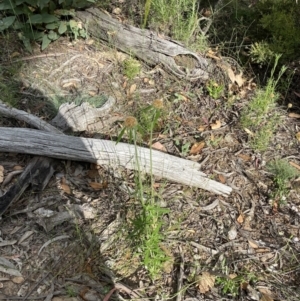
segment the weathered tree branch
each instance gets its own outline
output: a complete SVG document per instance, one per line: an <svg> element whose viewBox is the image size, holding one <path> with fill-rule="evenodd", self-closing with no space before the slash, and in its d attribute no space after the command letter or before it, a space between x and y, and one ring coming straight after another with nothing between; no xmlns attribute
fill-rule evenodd
<svg viewBox="0 0 300 301"><path fill-rule="evenodd" d="M85 11L77 11L76 18L84 23L89 34L98 39L103 40L117 48L144 61L150 65L161 65L170 72L180 78L185 78L191 80L200 80L204 81L208 79L210 73L214 68L213 64L209 59L199 56L198 54L187 49L180 43L172 40L167 37L161 38L156 33L146 29L140 29L135 27L118 21L96 8L90 8Z"/></svg>
<svg viewBox="0 0 300 301"><path fill-rule="evenodd" d="M111 141L96 139L84 138L44 132L36 130L20 128L0 128L0 151L22 153L51 157L60 159L84 161L116 167L121 166L133 170L139 168L142 172L151 173L156 176L165 178L169 180L187 185L198 187L224 196L228 196L232 190L230 187L215 181L209 179L205 174L201 172L199 163L180 158L158 151L123 143L118 143Z"/></svg>

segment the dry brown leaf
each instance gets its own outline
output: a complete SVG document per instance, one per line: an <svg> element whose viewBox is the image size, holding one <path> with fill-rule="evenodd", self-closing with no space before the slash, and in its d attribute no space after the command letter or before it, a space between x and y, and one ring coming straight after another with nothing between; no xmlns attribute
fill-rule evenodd
<svg viewBox="0 0 300 301"><path fill-rule="evenodd" d="M197 130L201 132L205 131L207 128L208 127L204 125L200 125Z"/></svg>
<svg viewBox="0 0 300 301"><path fill-rule="evenodd" d="M288 116L292 118L300 118L300 114L294 113L289 113Z"/></svg>
<svg viewBox="0 0 300 301"><path fill-rule="evenodd" d="M137 86L135 85L137 84L132 84L129 90L128 94L130 95L134 93L135 91Z"/></svg>
<svg viewBox="0 0 300 301"><path fill-rule="evenodd" d="M167 152L167 150L164 145L163 145L159 142L154 142L156 143L152 144L152 148L158 150L165 152Z"/></svg>
<svg viewBox="0 0 300 301"><path fill-rule="evenodd" d="M218 177L221 183L224 184L226 183L226 177L224 175L220 174L219 173Z"/></svg>
<svg viewBox="0 0 300 301"><path fill-rule="evenodd" d="M63 191L67 194L71 194L71 190L69 186L70 185L68 185L65 183L61 183L61 185L60 186Z"/></svg>
<svg viewBox="0 0 300 301"><path fill-rule="evenodd" d="M2 183L4 179L4 168L1 164L0 166L0 183Z"/></svg>
<svg viewBox="0 0 300 301"><path fill-rule="evenodd" d="M26 280L21 276L17 276L15 277L14 277L10 280L13 282L17 284L20 284L24 282Z"/></svg>
<svg viewBox="0 0 300 301"><path fill-rule="evenodd" d="M236 82L235 81L235 75L233 71L230 67L226 67L228 68L225 68L228 76L232 83Z"/></svg>
<svg viewBox="0 0 300 301"><path fill-rule="evenodd" d="M211 48L206 54L206 56L216 60L217 61L221 60L220 59L220 58L216 56L217 53L212 51Z"/></svg>
<svg viewBox="0 0 300 301"><path fill-rule="evenodd" d="M155 188L160 188L161 184L159 183L153 183L152 187Z"/></svg>
<svg viewBox="0 0 300 301"><path fill-rule="evenodd" d="M273 301L274 299L274 297L272 293L269 289L263 288L258 288L259 291L262 295L260 299L260 301Z"/></svg>
<svg viewBox="0 0 300 301"><path fill-rule="evenodd" d="M205 146L205 142L203 140L202 142L198 142L194 144L191 148L190 153L190 155L196 155L200 153Z"/></svg>
<svg viewBox="0 0 300 301"><path fill-rule="evenodd" d="M89 185L95 190L99 190L103 189L107 187L107 182L100 183L96 182L90 182Z"/></svg>
<svg viewBox="0 0 300 301"><path fill-rule="evenodd" d="M19 52L14 52L10 55L10 59L11 58L17 57L21 55Z"/></svg>
<svg viewBox="0 0 300 301"><path fill-rule="evenodd" d="M221 122L222 121L218 120L214 123L210 124L210 126L212 130L219 129L221 126Z"/></svg>
<svg viewBox="0 0 300 301"><path fill-rule="evenodd" d="M299 170L300 170L300 166L297 164L293 162L289 162L289 164Z"/></svg>
<svg viewBox="0 0 300 301"><path fill-rule="evenodd" d="M237 84L236 83L232 83L228 85L228 90L234 93L238 92L239 90L239 88Z"/></svg>
<svg viewBox="0 0 300 301"><path fill-rule="evenodd" d="M299 142L300 140L300 132L298 132L297 134L296 132L296 137Z"/></svg>
<svg viewBox="0 0 300 301"><path fill-rule="evenodd" d="M244 215L242 214L241 213L237 219L237 221L240 225L241 224L244 222Z"/></svg>
<svg viewBox="0 0 300 301"><path fill-rule="evenodd" d="M117 7L115 8L114 8L112 12L113 12L113 14L119 15L121 12L121 8Z"/></svg>
<svg viewBox="0 0 300 301"><path fill-rule="evenodd" d="M251 156L243 154L238 154L238 157L242 159L242 160L246 162L251 161Z"/></svg>
<svg viewBox="0 0 300 301"><path fill-rule="evenodd" d="M88 177L91 178L99 177L99 173L98 170L94 169L90 170L87 172Z"/></svg>
<svg viewBox="0 0 300 301"><path fill-rule="evenodd" d="M91 96L95 96L96 94L96 92L94 91L90 91L87 93Z"/></svg>
<svg viewBox="0 0 300 301"><path fill-rule="evenodd" d="M18 165L14 166L13 169L14 171L19 170L23 170L23 167Z"/></svg>
<svg viewBox="0 0 300 301"><path fill-rule="evenodd" d="M247 132L245 133L247 133L251 136L254 136L255 134L253 132L246 128L243 129Z"/></svg>
<svg viewBox="0 0 300 301"><path fill-rule="evenodd" d="M197 284L201 293L205 293L209 291L214 285L215 281L215 276L212 275L208 272L203 272L202 275L197 277Z"/></svg>
<svg viewBox="0 0 300 301"><path fill-rule="evenodd" d="M250 246L254 249L257 249L259 246L255 241L249 238L248 240L249 246Z"/></svg>
<svg viewBox="0 0 300 301"><path fill-rule="evenodd" d="M230 274L227 276L231 279L233 279L237 277L238 275L235 273L231 273L233 274Z"/></svg>
<svg viewBox="0 0 300 301"><path fill-rule="evenodd" d="M71 88L69 87L77 88L78 86L76 82L69 82L62 85L63 88Z"/></svg>
<svg viewBox="0 0 300 301"><path fill-rule="evenodd" d="M270 249L266 248L259 248L255 250L257 254L258 253L266 253L270 251Z"/></svg>
<svg viewBox="0 0 300 301"><path fill-rule="evenodd" d="M235 77L235 81L238 85L239 87L243 86L243 85L245 81L242 76L243 75L242 71L241 73L236 75Z"/></svg>
<svg viewBox="0 0 300 301"><path fill-rule="evenodd" d="M127 87L127 81L124 81L123 85L122 85L124 89Z"/></svg>

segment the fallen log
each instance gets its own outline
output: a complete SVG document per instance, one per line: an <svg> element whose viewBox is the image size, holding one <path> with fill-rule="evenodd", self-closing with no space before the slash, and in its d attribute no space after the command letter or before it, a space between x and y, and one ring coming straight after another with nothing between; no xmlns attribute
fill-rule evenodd
<svg viewBox="0 0 300 301"><path fill-rule="evenodd" d="M30 154L60 159L91 162L93 163L115 167L121 166L131 170L138 170L179 183L204 189L220 195L227 196L231 193L232 189L226 185L210 179L205 174L200 171L201 165L198 163L180 158L155 150L123 143L98 139L86 138L77 137L45 132L37 130L22 128L2 128L0 130L0 151Z"/></svg>
<svg viewBox="0 0 300 301"><path fill-rule="evenodd" d="M180 78L184 78L190 80L198 80L205 81L209 79L209 75L215 72L215 67L212 61L207 58L202 57L196 53L189 50L180 43L167 37L163 38L154 32L146 29L142 29L120 22L109 15L96 8L90 8L84 11L80 11L76 12L76 19L84 24L86 29L90 35L97 39L105 41L110 45L140 59L153 66L158 65L163 66L166 70Z"/></svg>

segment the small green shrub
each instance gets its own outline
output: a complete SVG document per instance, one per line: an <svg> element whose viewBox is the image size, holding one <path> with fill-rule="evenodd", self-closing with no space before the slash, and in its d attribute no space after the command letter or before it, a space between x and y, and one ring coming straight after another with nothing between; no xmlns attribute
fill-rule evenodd
<svg viewBox="0 0 300 301"><path fill-rule="evenodd" d="M300 22L299 24L300 13L299 4L294 0L264 0L257 3L257 10L260 12L261 16L259 23L260 27L265 31L267 40L271 51L282 54L284 60L288 59L291 60L299 56L300 40Z"/></svg>
<svg viewBox="0 0 300 301"><path fill-rule="evenodd" d="M134 79L140 72L141 68L140 62L133 58L130 58L123 61L123 74L128 77L129 81L130 80Z"/></svg>
<svg viewBox="0 0 300 301"><path fill-rule="evenodd" d="M249 134L249 142L252 148L258 151L265 151L269 144L269 142L272 137L275 130L279 123L279 117L274 110L277 101L279 96L276 92L276 88L281 77L286 69L283 65L276 80L274 78L274 73L277 66L280 55L275 55L275 61L274 66L269 79L267 83L266 87L257 90L255 95L253 98L243 110L241 116L241 123L244 128Z"/></svg>
<svg viewBox="0 0 300 301"><path fill-rule="evenodd" d="M269 63L275 57L275 53L271 50L269 44L265 42L255 42L255 43L251 45L250 54L251 60L256 63L261 65Z"/></svg>
<svg viewBox="0 0 300 301"><path fill-rule="evenodd" d="M217 81L211 80L206 84L207 91L208 90L210 96L214 99L219 99L223 94L224 90L224 86L222 83L221 85L216 82Z"/></svg>
<svg viewBox="0 0 300 301"><path fill-rule="evenodd" d="M286 198L289 194L288 182L292 179L299 175L299 173L295 168L291 166L287 160L281 159L279 160L275 160L267 164L267 169L273 176L275 186L273 191L271 195L272 198L277 199L281 202L281 203L285 201Z"/></svg>
<svg viewBox="0 0 300 301"><path fill-rule="evenodd" d="M31 41L37 41L41 43L42 51L52 42L58 39L62 35L68 33L73 35L76 40L79 37L86 38L86 32L81 23L71 19L71 18L75 16L74 8L83 8L88 6L95 2L95 0L51 0L3 0L0 4L0 11L5 16L0 22L0 32L10 28L20 31L18 35L28 52L32 52Z"/></svg>
<svg viewBox="0 0 300 301"><path fill-rule="evenodd" d="M294 0L261 0L250 6L247 1L227 0L221 1L214 10L213 24L210 32L211 42L218 45L223 44L221 47L226 55L240 56L240 59L245 62L248 61L248 56L239 54L245 54L244 49L250 45L254 45L254 51L258 50L263 52L267 55L269 51L276 53L282 54L281 64L299 57L300 39L300 25L299 21L300 15L299 3ZM257 46L267 46L269 50L265 51L265 47L257 49L255 43L263 43Z"/></svg>

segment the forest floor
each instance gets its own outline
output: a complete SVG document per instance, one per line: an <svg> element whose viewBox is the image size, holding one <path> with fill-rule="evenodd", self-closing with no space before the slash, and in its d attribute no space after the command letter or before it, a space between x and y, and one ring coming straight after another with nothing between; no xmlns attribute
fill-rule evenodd
<svg viewBox="0 0 300 301"><path fill-rule="evenodd" d="M276 187L273 176L266 167L269 162L282 158L294 164L296 170L300 165L299 142L296 138L299 120L281 107L276 109L281 121L266 151L262 153L255 152L248 144L248 134L240 123L240 111L249 102L256 88L253 80L244 83L246 94L232 103L223 94L214 99L203 83L179 80L158 67L152 68L141 62L139 73L130 80L124 73L124 61L131 57L92 40L71 42L66 38L61 38L49 46L45 52L40 53L37 46L33 55L28 56L12 36L1 38L0 66L1 100L48 121L53 118L58 105L63 101L81 101L83 96L112 95L117 102L111 113L103 118L101 132L85 131L79 136L116 140L127 116L135 116L142 125L145 118L143 109L159 99L162 104L162 112L151 141L149 135L141 135L139 144L150 145L174 155L201 163L202 171L215 180L232 187L233 191L227 198L202 190L156 179L152 185L157 203L162 209L159 247L167 257L154 277L150 277L149 268L145 263L144 251L131 236L132 224L141 211L141 206L133 192L138 189L134 173L121 168L117 170L82 162L61 161L54 177L41 195L35 195L29 190L5 213L0 223L0 299L7 300L175 300L179 301L214 300L300 300L300 214L299 181L297 177L288 182L284 203L271 196ZM10 186L9 181L5 181L10 173L25 167L31 156L13 153L13 148L10 153L0 153L0 164L3 168L2 194ZM1 127L26 127L26 123L2 117L0 123ZM149 185L144 177L145 195Z"/></svg>

